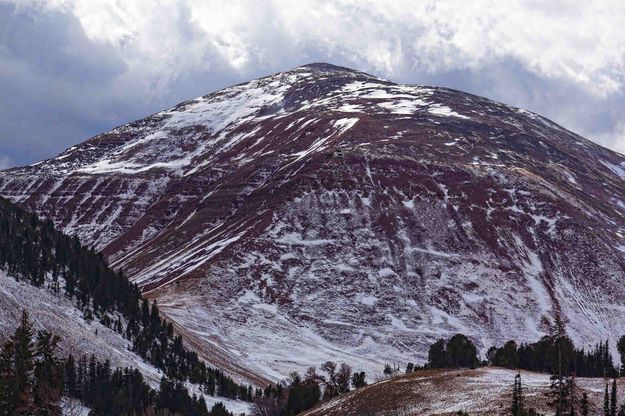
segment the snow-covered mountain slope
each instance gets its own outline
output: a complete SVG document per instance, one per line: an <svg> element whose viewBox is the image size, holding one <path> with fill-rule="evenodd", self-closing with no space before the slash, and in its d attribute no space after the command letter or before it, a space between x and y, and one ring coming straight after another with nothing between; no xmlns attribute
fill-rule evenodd
<svg viewBox="0 0 625 416"><path fill-rule="evenodd" d="M62 294L56 294L44 287L37 287L24 281L18 281L0 269L0 340L13 333L19 324L21 315L24 310L28 312L36 330L47 330L60 336L61 340L60 347L63 355L72 354L76 357L93 354L101 361L108 359L113 366L133 367L140 369L146 380L152 387L157 387L163 374L156 368L150 365L139 356L130 351L131 343L120 334L94 320L89 322L84 319L83 315L74 302Z"/></svg>
<svg viewBox="0 0 625 416"><path fill-rule="evenodd" d="M331 359L349 361L357 369L378 370L384 362L404 362L423 357L429 342L460 331L474 338L482 350L511 338L530 341L551 330L556 315L562 318L571 337L580 345L625 334L625 157L576 135L535 114L472 95L443 88L400 85L355 71L326 64L314 64L221 90L95 137L37 165L0 172L0 194L56 223L59 228L104 251L113 266L121 268L152 297L198 350L219 364L230 363L234 372L245 368L253 375L277 379L292 370Z"/></svg>
<svg viewBox="0 0 625 416"><path fill-rule="evenodd" d="M156 390L164 374L131 350L131 343L120 334L95 320L87 322L74 302L62 294L56 294L45 287L36 287L23 280L19 281L0 269L0 342L14 332L19 323L22 311L28 312L36 330L46 330L60 336L60 349L63 356L71 354L77 357L84 355L95 355L99 361L110 360L112 367L130 367L139 369L147 383ZM188 390L198 395L203 394L209 407L218 402L224 403L228 410L237 415L250 412L250 403L204 394L197 385L187 383Z"/></svg>

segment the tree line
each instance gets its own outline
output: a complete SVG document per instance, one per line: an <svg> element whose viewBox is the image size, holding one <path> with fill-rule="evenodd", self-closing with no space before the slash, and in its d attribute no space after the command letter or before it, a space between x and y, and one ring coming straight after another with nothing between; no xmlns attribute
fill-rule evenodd
<svg viewBox="0 0 625 416"><path fill-rule="evenodd" d="M574 375L578 377L603 377L612 378L619 376L619 369L615 366L608 341L597 343L592 349L576 348L571 339L564 335L554 335L546 336L535 342L518 344L513 340L506 342L502 347L493 346L488 350L485 360L480 360L476 346L469 338L462 334L456 334L447 340L441 339L432 344L429 348L427 365L420 367L409 362L406 368L407 373L421 368L474 368L478 366L489 365L503 367L511 369L520 369L553 374L561 373ZM621 354L621 359L625 358L625 336L620 339L617 347ZM621 369L625 369L625 365L621 364Z"/></svg>
<svg viewBox="0 0 625 416"><path fill-rule="evenodd" d="M535 342L517 345L515 341L509 341L500 347L491 347L487 353L487 364L514 369L521 369L555 374L561 371L567 374L574 374L579 377L606 377L610 378L618 376L618 371L614 364L613 358L609 350L609 345L608 341L597 343L592 350L577 349L570 338L566 336L546 336Z"/></svg>
<svg viewBox="0 0 625 416"><path fill-rule="evenodd" d="M329 360L321 365L319 371L314 367L308 368L307 372L302 376L297 372L292 372L288 378L279 383L270 385L255 398L252 412L252 416L294 416L319 404L346 393L354 389L361 388L367 385L366 375L364 371L354 372L348 364L338 364Z"/></svg>

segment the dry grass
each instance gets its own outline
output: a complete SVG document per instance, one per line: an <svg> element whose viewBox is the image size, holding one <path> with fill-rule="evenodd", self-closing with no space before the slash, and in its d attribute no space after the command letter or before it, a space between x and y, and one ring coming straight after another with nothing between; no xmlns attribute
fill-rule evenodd
<svg viewBox="0 0 625 416"><path fill-rule="evenodd" d="M516 371L498 368L484 368L475 370L428 370L400 376L365 387L323 404L304 414L308 416L363 416L454 415L460 410L468 412L471 416L478 415L502 415L509 414L512 387ZM525 371L521 371L526 401L526 405L533 407L546 414L553 414L553 410L548 405L547 393L550 383L548 375ZM588 392L592 404L598 409L602 404L605 379L577 379L579 390ZM624 392L625 380L619 382L619 390Z"/></svg>

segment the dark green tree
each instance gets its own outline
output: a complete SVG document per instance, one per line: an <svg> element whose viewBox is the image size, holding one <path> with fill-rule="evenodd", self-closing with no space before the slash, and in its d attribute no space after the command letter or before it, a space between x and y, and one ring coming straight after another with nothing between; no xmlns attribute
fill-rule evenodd
<svg viewBox="0 0 625 416"><path fill-rule="evenodd" d="M454 368L459 367L475 368L479 362L476 346L463 334L456 334L447 342L446 349L446 357L447 365Z"/></svg>
<svg viewBox="0 0 625 416"><path fill-rule="evenodd" d="M17 403L18 397L15 383L16 377L14 362L15 352L15 347L12 339L8 339L3 345L0 354L0 416L11 416Z"/></svg>
<svg viewBox="0 0 625 416"><path fill-rule="evenodd" d="M613 379L610 398L610 416L616 416L617 410L617 390L616 379Z"/></svg>
<svg viewBox="0 0 625 416"><path fill-rule="evenodd" d="M65 387L67 395L75 396L77 393L77 376L76 372L75 359L71 353L66 360L65 365Z"/></svg>
<svg viewBox="0 0 625 416"><path fill-rule="evenodd" d="M410 373L414 371L414 364L411 362L409 362L406 367L406 371L405 369L406 374Z"/></svg>
<svg viewBox="0 0 625 416"><path fill-rule="evenodd" d="M446 347L445 340L441 339L430 346L428 354L428 366L431 368L443 368L448 365L447 360Z"/></svg>
<svg viewBox="0 0 625 416"><path fill-rule="evenodd" d="M624 335L619 338L619 339L617 343L617 349L620 355L621 364L620 369L620 373L622 376L625 375L625 335Z"/></svg>
<svg viewBox="0 0 625 416"><path fill-rule="evenodd" d="M36 357L36 362L34 370L34 401L39 413L46 416L61 415L60 401L63 391L63 365L57 357L56 352L59 338L46 331L40 331L37 336L35 355Z"/></svg>
<svg viewBox="0 0 625 416"><path fill-rule="evenodd" d="M521 381L521 376L519 372L515 377L512 398L512 408L511 410L512 416L524 416L523 399L523 395Z"/></svg>
<svg viewBox="0 0 625 416"><path fill-rule="evenodd" d="M16 405L13 411L16 416L21 415L30 416L36 412L33 394L33 378L34 364L33 359L34 351L33 338L34 334L28 313L24 311L21 318L20 323L13 336L13 341L15 350L14 363L15 376L14 380L15 384L15 391L17 395Z"/></svg>
<svg viewBox="0 0 625 416"><path fill-rule="evenodd" d="M319 401L321 397L321 391L317 382L314 378L307 378L302 381L302 380L298 373L295 372L290 375L291 382L287 388L286 414L298 414L315 406Z"/></svg>
<svg viewBox="0 0 625 416"><path fill-rule="evenodd" d="M360 371L362 372L354 372L352 375L352 386L355 388L359 388L363 387L367 385L366 379L366 375L364 371Z"/></svg>
<svg viewBox="0 0 625 416"><path fill-rule="evenodd" d="M218 402L213 405L209 414L211 416L233 416L232 412L228 412L225 406L222 402Z"/></svg>

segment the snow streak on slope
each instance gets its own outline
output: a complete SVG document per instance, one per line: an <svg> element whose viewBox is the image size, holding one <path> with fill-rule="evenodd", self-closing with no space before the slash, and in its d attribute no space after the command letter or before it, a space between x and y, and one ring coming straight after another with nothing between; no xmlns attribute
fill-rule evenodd
<svg viewBox="0 0 625 416"><path fill-rule="evenodd" d="M461 331L472 337L483 351L496 342L535 339L550 331L557 315L564 321L571 336L581 345L625 333L625 196L624 157L592 143L535 114L446 88L400 85L359 72L325 64L312 64L221 90L102 134L46 162L0 173L0 194L52 220L62 229L103 250L113 266L121 268L179 325L179 330L208 359L227 364L244 377L277 379L293 370L331 359L351 362L358 370L379 371L384 363L423 359L429 342Z"/></svg>

